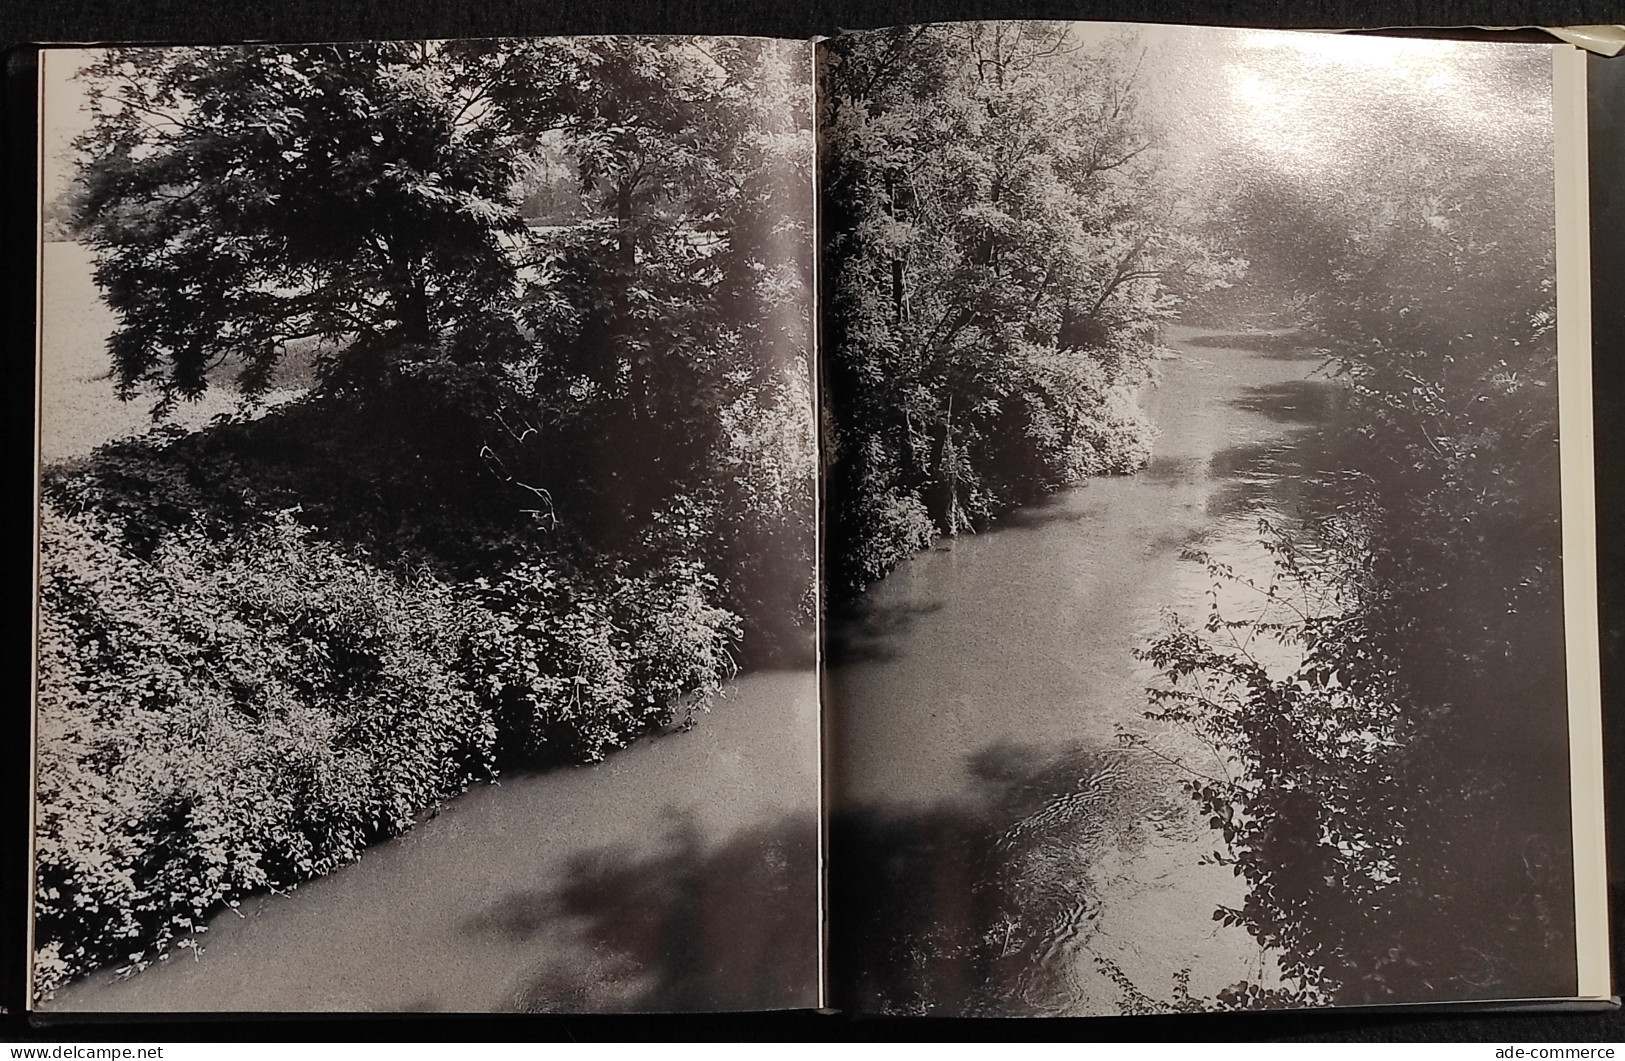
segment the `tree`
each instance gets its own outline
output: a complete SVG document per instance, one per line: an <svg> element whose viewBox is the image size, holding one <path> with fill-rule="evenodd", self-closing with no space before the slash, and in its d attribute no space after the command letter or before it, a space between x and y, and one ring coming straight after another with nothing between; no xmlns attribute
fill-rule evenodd
<svg viewBox="0 0 1625 1061"><path fill-rule="evenodd" d="M741 432L750 433L776 408L791 377L803 372L810 354L812 290L810 104L793 48L767 41L591 39L519 44L503 82L522 85L552 70L558 85L540 109L532 97L510 92L498 102L509 123L532 137L553 132L578 177L589 220L535 236L538 275L524 317L538 347L529 382L536 397L536 424L552 470L548 487L591 525L598 541L623 544L684 498L691 512L667 525L686 524L685 545L703 546L712 521L693 515L722 501L715 487ZM810 502L811 461L788 473L806 480L794 493Z"/></svg>
<svg viewBox="0 0 1625 1061"><path fill-rule="evenodd" d="M872 579L936 533L954 533L985 522L1003 509L1092 474L1132 469L1147 457L1150 428L1137 411L1131 391L1146 380L1158 325L1172 316L1174 278L1223 275L1211 252L1170 224L1156 185L1156 139L1139 107L1141 49L1129 37L1085 45L1074 27L1039 23L982 23L914 28L834 40L824 84L826 308L830 404L835 413L835 462L831 469L833 555L849 562L836 576L846 590Z"/></svg>
<svg viewBox="0 0 1625 1061"><path fill-rule="evenodd" d="M110 346L121 394L156 386L166 405L204 393L222 365L237 365L246 392L262 391L295 340L319 341L318 382L303 414L322 426L337 457L313 486L334 498L328 513L356 524L355 497L379 497L385 521L418 530L483 513L491 523L477 534L432 533L441 554L484 541L502 563L535 549L539 531L566 538L577 553L657 564L676 553L706 559L737 607L791 615L813 569L808 538L814 469L810 440L811 106L805 45L747 39L580 39L112 52L85 73L97 88L79 214L99 255L97 279L121 319ZM543 172L553 192L575 198L550 224L526 224L526 200ZM801 551L801 574L776 570L788 551ZM773 583L787 583L790 602L759 600Z"/></svg>
<svg viewBox="0 0 1625 1061"><path fill-rule="evenodd" d="M1343 417L1326 428L1328 460L1298 476L1302 519L1275 525L1264 537L1276 560L1273 579L1256 588L1264 613L1240 619L1215 607L1203 624L1174 626L1143 652L1163 673L1149 717L1188 729L1217 751L1225 776L1193 777L1190 792L1226 841L1221 857L1249 884L1245 902L1215 913L1279 952L1288 975L1339 1003L1562 993L1572 951L1572 896L1565 824L1568 797L1563 645L1552 278L1553 192L1549 125L1515 119L1488 138L1462 116L1482 106L1477 90L1452 98L1390 87L1349 100L1346 92L1317 115L1337 144L1303 171L1267 157L1228 167L1215 214L1235 223L1260 285L1322 346L1342 390ZM1495 56L1497 73L1461 82L1498 85L1497 111L1525 115L1549 95L1549 66ZM1209 565L1217 586L1244 582L1221 565ZM1366 82L1351 68L1344 86Z"/></svg>
<svg viewBox="0 0 1625 1061"><path fill-rule="evenodd" d="M95 278L121 321L109 344L121 395L153 383L168 402L203 394L214 368L236 363L247 392L262 389L292 340L315 337L329 345L322 376L329 386L353 386L377 377L388 361L428 348L462 360L500 357L516 340L510 309L516 278L515 239L524 232L515 201L515 141L470 77L478 49L459 45L378 43L283 50L259 48L112 51L85 72L95 85L96 124L78 145L87 155L78 220L100 255Z"/></svg>

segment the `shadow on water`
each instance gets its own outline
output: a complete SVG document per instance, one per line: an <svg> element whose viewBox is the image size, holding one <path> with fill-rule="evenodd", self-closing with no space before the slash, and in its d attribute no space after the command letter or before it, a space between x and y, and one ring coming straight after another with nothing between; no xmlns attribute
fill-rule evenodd
<svg viewBox="0 0 1625 1061"><path fill-rule="evenodd" d="M1203 456L1155 456L1138 475L1142 481L1159 486L1199 485L1208 475L1208 459Z"/></svg>
<svg viewBox="0 0 1625 1061"><path fill-rule="evenodd" d="M706 844L695 821L675 816L665 834L647 845L610 845L578 855L560 887L513 893L463 922L462 931L478 937L533 943L546 955L518 979L504 1008L525 1012L681 1012L703 1010L759 1010L808 1006L816 996L818 838L813 815L786 815L775 823L745 832L717 847Z"/></svg>
<svg viewBox="0 0 1625 1061"><path fill-rule="evenodd" d="M897 658L899 654L898 641L904 640L918 619L942 610L944 602L939 601L926 604L907 603L892 605L879 604L866 597L831 613L826 630L826 658L829 666L886 662Z"/></svg>
<svg viewBox="0 0 1625 1061"><path fill-rule="evenodd" d="M833 816L830 841L830 905L842 913L831 925L830 956L836 1006L860 1011L918 1015L1006 1015L1078 1013L1091 987L1107 1008L1125 1009L1127 987L1112 980L1114 966L1088 951L1100 917L1105 860L1140 848L1157 835L1184 835L1196 828L1188 802L1160 764L1131 749L1074 745L1059 752L1000 742L967 758L971 783L960 799L920 809L852 808Z"/></svg>
<svg viewBox="0 0 1625 1061"><path fill-rule="evenodd" d="M1245 513L1261 514L1265 509L1280 512L1293 508L1286 485L1293 476L1313 470L1314 466L1303 459L1302 449L1287 441L1273 440L1268 442L1245 444L1228 447L1214 454L1211 463L1215 485L1206 502L1207 516L1219 521Z"/></svg>
<svg viewBox="0 0 1625 1061"><path fill-rule="evenodd" d="M1277 332L1225 333L1192 336L1181 340L1181 345L1198 348L1240 350L1272 360L1324 360L1326 351L1316 347L1314 336L1298 331Z"/></svg>
<svg viewBox="0 0 1625 1061"><path fill-rule="evenodd" d="M1215 520L1268 509L1282 515L1302 516L1306 497L1322 493L1348 463L1340 447L1347 444L1347 435L1327 428L1341 418L1348 394L1338 382L1322 378L1250 387L1231 402L1234 407L1262 416L1285 430L1267 439L1239 442L1213 452L1206 465L1214 488L1207 501L1206 512Z"/></svg>
<svg viewBox="0 0 1625 1061"><path fill-rule="evenodd" d="M1012 530L1036 530L1059 524L1077 523L1089 518L1090 513L1068 505L1068 498L1063 494L1051 494L1039 500L1004 513L998 521L981 532L995 534Z"/></svg>
<svg viewBox="0 0 1625 1061"><path fill-rule="evenodd" d="M1344 389L1331 379L1294 380L1249 387L1230 401L1232 406L1261 416L1274 423L1292 425L1319 425L1329 423L1342 407Z"/></svg>

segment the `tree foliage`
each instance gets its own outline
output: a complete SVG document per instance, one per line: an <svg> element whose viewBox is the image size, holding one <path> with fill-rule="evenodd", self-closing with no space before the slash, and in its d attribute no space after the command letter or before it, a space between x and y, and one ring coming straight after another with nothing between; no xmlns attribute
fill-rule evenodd
<svg viewBox="0 0 1625 1061"><path fill-rule="evenodd" d="M830 531L838 592L862 586L935 535L973 528L1014 504L1093 474L1133 469L1146 458L1151 430L1135 406L1134 390L1148 380L1158 325L1173 313L1175 277L1200 285L1225 273L1206 248L1167 221L1155 186L1156 140L1138 106L1140 52L1132 38L1085 45L1074 27L1035 23L917 27L837 38L828 47L821 101L828 402L833 422Z"/></svg>
<svg viewBox="0 0 1625 1061"><path fill-rule="evenodd" d="M219 365L238 364L246 391L261 390L295 339L320 339L322 391L376 396L395 385L449 391L477 422L468 464L531 490L533 504L556 519L555 490L582 506L575 520L588 534L630 536L677 497L707 493L735 441L719 412L769 419L807 375L811 156L806 74L785 45L762 41L646 41L587 39L308 48L114 51L90 69L99 119L80 145L88 156L80 220L100 254L96 280L121 319L110 346L121 394L154 384L170 400L201 395ZM523 176L542 160L564 166L578 183L582 218L569 226L526 225Z"/></svg>
<svg viewBox="0 0 1625 1061"><path fill-rule="evenodd" d="M196 397L207 388L212 367L239 364L248 390L262 387L291 340L316 337L336 348L323 369L330 381L377 375L383 361L428 345L473 343L515 285L515 265L505 241L523 229L510 194L516 160L512 133L463 98L468 71L457 46L384 43L287 51L262 48L113 51L85 72L99 87L96 123L79 145L88 155L79 221L100 254L95 278L121 322L109 345L122 393L152 382L168 397Z"/></svg>
<svg viewBox="0 0 1625 1061"><path fill-rule="evenodd" d="M1263 526L1275 563L1270 579L1260 584L1210 559L1206 564L1219 586L1247 590L1246 618L1233 618L1222 609L1218 591L1201 626L1176 622L1141 652L1170 684L1152 690L1148 719L1182 728L1214 752L1213 761L1193 763L1183 784L1224 845L1210 860L1232 866L1248 887L1245 900L1238 908L1220 907L1213 918L1227 926L1242 926L1273 952L1303 1002L1331 1000L1339 988L1364 973L1381 982L1399 957L1371 943L1394 938L1389 895L1412 871L1404 755L1416 735L1401 679L1377 647L1369 616L1343 598L1335 578Z"/></svg>
<svg viewBox="0 0 1625 1061"><path fill-rule="evenodd" d="M1347 401L1339 421L1327 427L1329 460L1306 484L1303 517L1265 529L1275 574L1257 586L1214 564L1215 587L1257 591L1267 607L1244 618L1216 606L1201 625L1174 625L1144 651L1168 682L1154 691L1151 717L1181 725L1215 748L1224 773L1191 780L1191 793L1227 843L1220 855L1250 886L1245 904L1215 914L1279 951L1287 974L1339 1004L1563 994L1572 989L1572 882L1569 849L1552 256L1553 211L1550 126L1513 120L1493 138L1437 121L1461 108L1410 98L1350 121L1379 133L1305 182L1266 164L1236 173L1230 202L1257 282L1324 348ZM1513 99L1547 99L1548 68L1534 58L1503 64L1489 83L1510 84ZM1276 230L1311 216L1289 239Z"/></svg>
<svg viewBox="0 0 1625 1061"><path fill-rule="evenodd" d="M108 348L119 395L158 394L158 413L221 386L253 399L292 361L315 354L314 384L290 402L226 417L190 435L172 427L113 445L46 476L42 591L39 990L107 962L147 962L236 894L325 873L473 779L516 766L599 759L649 729L690 721L737 669L744 643L758 658L810 661L814 462L810 358L812 141L809 49L793 42L641 38L108 51L84 72L95 112L74 197L75 227L97 252L96 281L119 319Z"/></svg>

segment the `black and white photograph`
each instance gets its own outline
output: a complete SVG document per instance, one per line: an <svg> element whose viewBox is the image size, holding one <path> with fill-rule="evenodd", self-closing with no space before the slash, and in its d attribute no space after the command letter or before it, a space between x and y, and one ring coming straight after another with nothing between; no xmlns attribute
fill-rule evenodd
<svg viewBox="0 0 1625 1061"><path fill-rule="evenodd" d="M44 1013L256 1011L668 1012L810 1008L820 1004L820 746L817 651L813 52L810 42L708 37L591 38L44 51L42 82L40 498L32 970L34 1007Z"/></svg>
<svg viewBox="0 0 1625 1061"><path fill-rule="evenodd" d="M990 21L854 33L821 44L819 111L827 489L831 987L837 1007L902 1016L1067 1016L1577 997L1608 984L1582 986L1571 790L1558 390L1554 53L1544 46L1166 27Z"/></svg>
<svg viewBox="0 0 1625 1061"><path fill-rule="evenodd" d="M1568 44L1080 22L977 21L852 31L814 39L649 35L41 49L39 63L38 325L29 1016L45 1023L267 1014L694 1014L796 1010L870 1017L1115 1017L1467 1003L1545 1008L1613 1006L1607 931L1586 221L1586 60Z"/></svg>

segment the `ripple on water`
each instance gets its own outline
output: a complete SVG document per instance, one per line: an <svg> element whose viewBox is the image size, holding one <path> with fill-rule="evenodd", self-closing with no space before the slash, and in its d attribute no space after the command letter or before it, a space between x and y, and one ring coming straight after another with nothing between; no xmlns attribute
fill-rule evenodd
<svg viewBox="0 0 1625 1061"><path fill-rule="evenodd" d="M1321 358L1285 334L1216 335L1175 328L1168 336L1176 352L1146 403L1161 432L1148 470L1136 476L1098 479L1016 513L994 532L962 537L904 564L831 626L832 644L861 644L865 651L833 655L828 684L834 714L837 814L832 829L832 884L836 920L835 982L847 976L851 1004L900 1012L1101 1013L1179 1005L1244 980L1274 986L1276 964L1245 932L1213 921L1214 908L1241 902L1244 884L1210 857L1223 843L1195 814L1171 759L1213 770L1212 754L1183 733L1160 728L1142 717L1154 671L1132 653L1160 630L1170 609L1198 622L1206 616L1215 584L1198 553L1266 585L1273 563L1260 541L1259 519L1285 519L1297 504L1298 481L1324 459L1317 427L1338 411L1337 385L1318 372ZM1055 805L1075 810L1001 845L1012 828ZM1085 799L1088 770L1119 762L1119 780ZM1248 607L1251 590L1234 584L1217 591L1222 608ZM1143 747L1121 746L1124 731L1137 735Z"/></svg>

